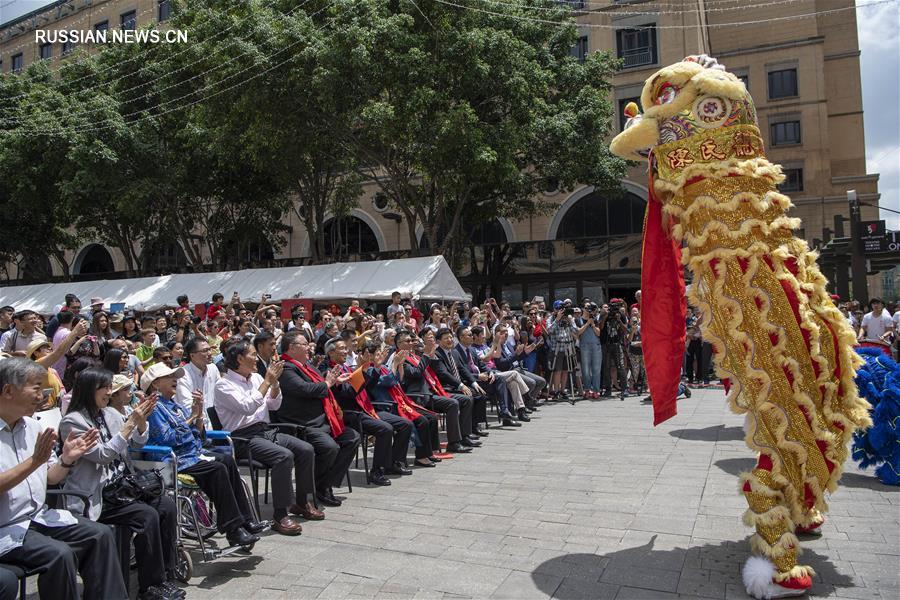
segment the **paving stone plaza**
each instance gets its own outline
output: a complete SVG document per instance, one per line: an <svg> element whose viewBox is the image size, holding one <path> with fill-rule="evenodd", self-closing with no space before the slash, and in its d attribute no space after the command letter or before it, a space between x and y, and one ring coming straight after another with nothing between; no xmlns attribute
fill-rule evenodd
<svg viewBox="0 0 900 600"><path fill-rule="evenodd" d="M636 398L547 405L533 416L533 422L518 430L493 429L483 448L397 480L389 487L365 488L360 464L352 494L337 491L347 498L342 507L327 509L325 522L303 522L304 533L297 539L267 533L250 556L236 556L196 565L187 598L536 598L583 599L747 598L740 582L740 567L748 555L750 530L740 523L745 501L737 492L737 475L755 462L742 439L742 419L727 410L722 390L708 389L679 402L679 416L653 429L649 407ZM819 540L805 541L802 561L817 570L812 598L900 598L900 489L887 487L849 463Z"/></svg>

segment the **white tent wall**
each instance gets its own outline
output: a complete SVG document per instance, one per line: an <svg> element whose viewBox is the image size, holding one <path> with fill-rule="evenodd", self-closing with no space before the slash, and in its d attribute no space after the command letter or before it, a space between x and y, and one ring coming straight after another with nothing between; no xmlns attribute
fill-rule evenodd
<svg viewBox="0 0 900 600"><path fill-rule="evenodd" d="M10 305L19 310L28 308L43 314L51 314L67 293L75 293L85 307L92 297L101 297L108 303L125 302L127 310L152 311L167 306L174 306L178 295L187 294L192 303L208 302L214 292L221 292L228 300L236 290L243 301L258 302L267 292L274 301L298 297L318 301L352 299L389 301L392 291L399 291L406 297L452 301L469 300L443 256L297 267L290 267L173 275L116 280L104 280L6 287L0 288L0 306Z"/></svg>

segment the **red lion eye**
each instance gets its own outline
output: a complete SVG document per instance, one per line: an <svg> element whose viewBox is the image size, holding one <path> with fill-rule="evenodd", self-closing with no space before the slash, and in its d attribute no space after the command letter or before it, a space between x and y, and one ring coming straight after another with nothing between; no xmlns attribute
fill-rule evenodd
<svg viewBox="0 0 900 600"><path fill-rule="evenodd" d="M675 98L679 90L677 86L667 82L662 85L654 101L654 105L661 105L671 103Z"/></svg>

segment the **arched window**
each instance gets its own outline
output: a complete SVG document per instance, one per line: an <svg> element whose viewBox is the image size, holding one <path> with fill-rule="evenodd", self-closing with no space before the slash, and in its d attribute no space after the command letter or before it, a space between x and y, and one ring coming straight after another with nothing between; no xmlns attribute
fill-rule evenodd
<svg viewBox="0 0 900 600"><path fill-rule="evenodd" d="M638 233L642 231L646 201L635 194L628 192L618 197L607 197L595 191L576 201L564 214L557 231L556 239L563 240Z"/></svg>
<svg viewBox="0 0 900 600"><path fill-rule="evenodd" d="M106 273L115 271L113 258L107 249L101 245L97 244L93 244L82 250L81 254L75 263L74 274L83 274Z"/></svg>
<svg viewBox="0 0 900 600"><path fill-rule="evenodd" d="M380 249L376 235L372 228L360 218L352 216L337 218L332 218L324 225L325 247L325 256L338 256L379 252Z"/></svg>

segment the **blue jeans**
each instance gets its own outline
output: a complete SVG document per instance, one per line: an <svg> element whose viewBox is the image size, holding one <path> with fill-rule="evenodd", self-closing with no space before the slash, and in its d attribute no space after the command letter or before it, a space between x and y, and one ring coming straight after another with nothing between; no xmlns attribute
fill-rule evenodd
<svg viewBox="0 0 900 600"><path fill-rule="evenodd" d="M602 373L601 369L602 361L602 350L600 344L585 344L581 346L581 361L582 383L584 390L598 392L601 390L602 382Z"/></svg>

